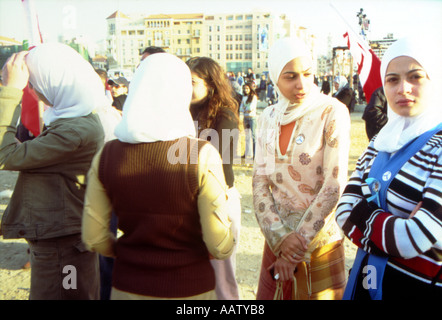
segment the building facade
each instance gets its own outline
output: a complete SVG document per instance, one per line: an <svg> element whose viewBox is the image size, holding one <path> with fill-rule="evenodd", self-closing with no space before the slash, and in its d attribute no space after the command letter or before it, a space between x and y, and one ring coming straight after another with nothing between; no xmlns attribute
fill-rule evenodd
<svg viewBox="0 0 442 320"><path fill-rule="evenodd" d="M141 52L145 47L152 46L162 47L165 51L173 54L185 61L193 56L208 56L217 61L226 71L239 72L246 72L250 67L257 75L267 71L267 57L268 49L276 39L286 36L296 35L305 39L311 45L315 57L315 38L304 28L295 25L283 15L278 17L266 12L256 12L240 14L225 14L205 15L201 13L189 14L162 14L139 17L128 16L118 11L107 18L108 32L106 54L108 58L110 68L134 69L138 65Z"/></svg>
<svg viewBox="0 0 442 320"><path fill-rule="evenodd" d="M382 60L382 58L386 50L390 47L392 43L396 41L398 39L394 39L394 37L392 33L388 33L387 36L382 39L378 40L369 40L370 46L378 58Z"/></svg>

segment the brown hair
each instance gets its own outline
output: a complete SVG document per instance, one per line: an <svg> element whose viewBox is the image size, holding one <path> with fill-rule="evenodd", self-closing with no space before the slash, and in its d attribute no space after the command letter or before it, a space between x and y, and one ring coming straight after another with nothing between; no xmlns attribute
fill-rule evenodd
<svg viewBox="0 0 442 320"><path fill-rule="evenodd" d="M195 57L190 59L186 63L192 72L194 72L199 78L203 79L208 87L208 103L206 107L200 114L201 128L203 129L210 128L214 129L216 126L221 114L235 121L238 121L237 114L238 108L238 104L234 97L234 94L232 86L226 74L220 65L212 59L207 57ZM226 112L226 108L233 112ZM232 119L232 115L234 115L235 119Z"/></svg>
<svg viewBox="0 0 442 320"><path fill-rule="evenodd" d="M252 84L249 82L248 82L243 85L243 89L244 91L244 87L247 86L250 90L248 95L247 95L248 97L246 101L248 103L249 103L253 100L253 96L259 97L258 96L258 95L255 90L254 88L253 90Z"/></svg>

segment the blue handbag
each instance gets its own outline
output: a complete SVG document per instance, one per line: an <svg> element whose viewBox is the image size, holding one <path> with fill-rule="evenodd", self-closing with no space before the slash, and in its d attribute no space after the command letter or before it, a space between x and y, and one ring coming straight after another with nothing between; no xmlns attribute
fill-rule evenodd
<svg viewBox="0 0 442 320"><path fill-rule="evenodd" d="M392 180L406 162L424 146L431 137L442 129L442 123L411 141L405 145L392 156L386 152L379 152L376 157L373 163L366 181L372 193L371 197L367 199L368 202L372 201L376 202L379 207L387 211L386 197L387 191ZM388 259L388 257L374 255L368 253L359 247L349 276L347 285L343 296L343 300L353 300L357 283L356 283L361 270L364 259L368 256L367 264L376 270L376 285L368 288L369 293L372 300L382 300L382 282L385 269Z"/></svg>

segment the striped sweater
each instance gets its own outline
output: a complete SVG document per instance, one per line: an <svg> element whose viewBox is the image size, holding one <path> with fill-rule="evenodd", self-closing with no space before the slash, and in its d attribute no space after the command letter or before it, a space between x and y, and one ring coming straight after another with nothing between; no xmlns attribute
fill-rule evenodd
<svg viewBox="0 0 442 320"><path fill-rule="evenodd" d="M387 192L387 213L372 202L368 203L366 199L372 195L366 181L370 170L377 153L373 146L373 139L358 161L354 172L350 178L346 188L337 208L336 215L337 222L349 239L358 246L370 253L389 256L388 264L398 271L426 283L432 283L442 266L442 130L436 134L413 156L402 167L392 181ZM416 214L409 217L420 201L422 205ZM442 275L438 275L436 285L442 288Z"/></svg>

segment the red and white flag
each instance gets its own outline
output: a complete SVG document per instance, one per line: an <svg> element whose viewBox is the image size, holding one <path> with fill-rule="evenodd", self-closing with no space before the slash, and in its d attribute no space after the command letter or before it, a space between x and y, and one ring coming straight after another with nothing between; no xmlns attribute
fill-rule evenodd
<svg viewBox="0 0 442 320"><path fill-rule="evenodd" d="M41 132L41 124L38 98L33 90L26 86L23 92L21 116L21 122L34 136L38 136ZM34 5L33 0L21 0L22 2L26 18L26 22L28 29L28 38L29 48L30 48L43 42Z"/></svg>
<svg viewBox="0 0 442 320"><path fill-rule="evenodd" d="M362 40L351 31L346 33L342 36L346 39L348 47L354 60L358 67L359 78L361 82L367 103L368 103L373 92L378 88L382 86L382 83L380 73L380 68L381 62L380 60L366 42Z"/></svg>

